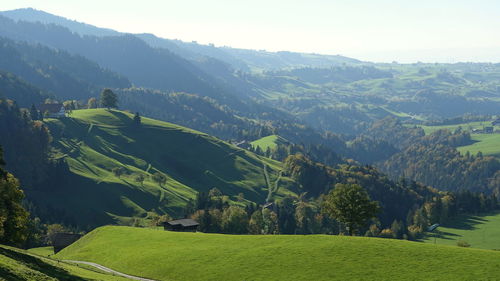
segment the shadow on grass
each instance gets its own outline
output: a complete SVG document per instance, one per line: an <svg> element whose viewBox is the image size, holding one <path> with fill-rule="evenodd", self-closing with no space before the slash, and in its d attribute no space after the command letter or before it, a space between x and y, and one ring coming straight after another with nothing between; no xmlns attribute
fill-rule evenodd
<svg viewBox="0 0 500 281"><path fill-rule="evenodd" d="M472 215L468 215L470 216L463 216L452 221L443 226L445 226L445 227L463 230L473 230L477 228L476 226L480 224L483 224L489 220L487 220L481 217ZM484 215L488 215L490 214L486 214Z"/></svg>
<svg viewBox="0 0 500 281"><path fill-rule="evenodd" d="M80 277L72 275L65 270L52 265L30 255L18 252L8 249L0 247L0 255L3 255L24 264L27 267L33 270L40 272L57 280L69 280L82 281L86 279ZM19 280L19 277L14 276L15 278L6 280ZM4 276L2 271L0 271L0 276ZM12 273L8 272L6 274L12 275Z"/></svg>
<svg viewBox="0 0 500 281"><path fill-rule="evenodd" d="M0 277L3 278L5 279L3 280L20 281L24 281L25 279L20 277L16 275L4 268L0 267Z"/></svg>

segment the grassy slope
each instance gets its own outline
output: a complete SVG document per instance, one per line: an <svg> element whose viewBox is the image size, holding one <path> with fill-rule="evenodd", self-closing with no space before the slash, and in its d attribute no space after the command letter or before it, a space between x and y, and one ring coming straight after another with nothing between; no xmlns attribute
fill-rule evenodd
<svg viewBox="0 0 500 281"><path fill-rule="evenodd" d="M224 194L235 196L240 192L244 193L246 199L258 202L264 202L267 195L267 188L263 171L264 163L267 167L272 181L276 179L281 168L281 163L262 157L228 144L208 135L168 123L142 117L142 127L133 126L131 114L117 110L92 109L73 111L72 117L57 120L53 119L47 122L54 137L54 146L61 151L57 157L64 157L72 173L65 186L48 194L44 193L35 194L35 198L42 202L47 201L71 214L77 214L76 218L79 223L93 223L97 221L103 224L113 222L108 218L123 219L134 216L145 216L148 211L177 215L189 198L194 198L197 191L205 191L217 186ZM162 187L152 181L150 175L157 171L167 175L167 183ZM287 193L292 180L284 177L280 182L281 187L277 195ZM125 167L130 173L119 178L110 171L116 167ZM134 181L134 177L138 172L148 176L143 185Z"/></svg>
<svg viewBox="0 0 500 281"><path fill-rule="evenodd" d="M266 151L268 147L271 149L275 149L278 144L283 144L288 143L290 142L278 135L270 135L265 137L264 137L254 141L250 143L254 148L258 146L259 147L264 151Z"/></svg>
<svg viewBox="0 0 500 281"><path fill-rule="evenodd" d="M485 155L500 156L500 134L471 134L471 138L475 141L473 144L457 148L462 154L468 151L472 154L476 154L480 151ZM465 130L471 131L473 129L483 129L484 127L491 126L491 121L479 121L477 122L472 122L460 124L453 125L433 126L421 126L424 130L426 134L430 134L440 129L448 129L452 131L460 127ZM495 130L497 130L500 128L496 125Z"/></svg>
<svg viewBox="0 0 500 281"><path fill-rule="evenodd" d="M71 264L60 262L45 258L34 256L22 250L10 247L0 246L0 280L35 280L39 281L44 280L70 280L77 281L90 280L119 281L128 279L114 276L94 270L87 269Z"/></svg>
<svg viewBox="0 0 500 281"><path fill-rule="evenodd" d="M123 272L161 280L302 280L443 280L471 280L494 279L500 276L500 268L498 264L500 252L493 251L445 246L439 246L407 241L372 238L319 235L232 235L168 232L157 230L126 227L106 226L95 230L56 255L57 258L93 261Z"/></svg>
<svg viewBox="0 0 500 281"><path fill-rule="evenodd" d="M479 121L475 122L472 122L459 124L449 125L429 126L421 126L424 130L426 134L430 134L438 130L443 129L447 129L453 131L460 127L464 130L466 130L470 131L473 129L483 129L484 127L491 126L491 121Z"/></svg>
<svg viewBox="0 0 500 281"><path fill-rule="evenodd" d="M430 234L424 241L430 243L450 245L456 245L457 240L467 241L473 248L492 249L500 249L500 213L492 214L477 216L463 216L458 218L444 227L439 227L438 232Z"/></svg>
<svg viewBox="0 0 500 281"><path fill-rule="evenodd" d="M500 134L474 134L470 136L476 142L470 145L466 146L459 147L458 149L462 154L468 151L472 154L476 154L480 151L485 155L500 156Z"/></svg>

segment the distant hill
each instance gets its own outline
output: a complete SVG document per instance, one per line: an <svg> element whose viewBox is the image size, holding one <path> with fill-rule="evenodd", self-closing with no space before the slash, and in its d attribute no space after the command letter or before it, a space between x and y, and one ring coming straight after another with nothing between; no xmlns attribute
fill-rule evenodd
<svg viewBox="0 0 500 281"><path fill-rule="evenodd" d="M230 235L170 232L151 229L107 226L93 231L72 245L57 254L56 258L91 261L127 273L162 280L299 280L491 280L496 279L500 274L500 269L497 265L500 253L496 251L481 250L456 247L431 245L422 243L388 239L324 235Z"/></svg>
<svg viewBox="0 0 500 281"><path fill-rule="evenodd" d="M264 170L265 165L272 182L275 182L282 167L282 163L261 157L228 144L213 137L183 127L143 117L141 127L134 126L131 114L121 111L100 109L74 110L70 118L56 119L46 121L54 138L53 145L58 152L52 156L56 159L63 159L68 167L60 167L60 178L54 179L55 183L44 190L28 192L28 198L40 205L57 209L66 214L68 219L80 225L96 225L114 222L125 223L133 217L144 217L150 212L179 216L188 200L194 198L196 193L216 187L233 200L242 192L247 200L259 203L264 203L268 194ZM279 189L275 196L279 197L293 189L293 182L288 178L282 177L279 183ZM150 178L156 171L168 177L166 183L161 186ZM112 172L113 168L122 168L126 172L119 177ZM134 180L139 173L146 177L143 184Z"/></svg>
<svg viewBox="0 0 500 281"><path fill-rule="evenodd" d="M242 49L227 47L216 47L212 45L205 45L194 42L185 42L178 40L166 39L157 37L151 34L137 34L136 36L147 42L150 46L160 48L165 48L178 55L191 60L198 60L204 57L210 57L215 58L229 64L235 69L246 71L252 70L269 70L287 68L310 67L327 67L345 64L359 64L361 61L339 55L326 55L291 52L273 52ZM96 27L88 24L71 20L55 15L47 13L43 11L27 8L0 12L0 15L16 20L54 24L68 28L68 29L81 35L104 36L112 36L123 35L123 33L108 29Z"/></svg>
<svg viewBox="0 0 500 281"><path fill-rule="evenodd" d="M102 68L97 64L81 56L76 55L72 55L67 52L46 47L40 45L36 45L19 42L0 37L0 69L12 73L33 85L55 96L60 99L81 99L85 100L93 96L98 96L103 87L118 88L131 87L130 82L124 77L110 71ZM20 105L25 106L40 102L40 98L34 100L25 95L20 94L13 91L5 94L17 101Z"/></svg>
<svg viewBox="0 0 500 281"><path fill-rule="evenodd" d="M15 100L19 106L28 107L33 104L38 104L43 102L49 95L41 90L24 81L18 77L8 72L0 71L0 98L5 98Z"/></svg>
<svg viewBox="0 0 500 281"><path fill-rule="evenodd" d="M54 24L64 26L77 33L83 35L110 36L117 35L121 35L121 33L110 29L102 28L76 21L70 20L66 18L54 15L43 11L30 8L23 8L21 9L12 10L6 11L1 11L0 14L1 15L8 17L17 21L21 21L40 22L46 24Z"/></svg>

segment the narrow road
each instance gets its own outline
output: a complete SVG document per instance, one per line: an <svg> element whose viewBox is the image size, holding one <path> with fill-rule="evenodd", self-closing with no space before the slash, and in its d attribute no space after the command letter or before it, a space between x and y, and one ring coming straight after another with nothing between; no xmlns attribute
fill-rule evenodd
<svg viewBox="0 0 500 281"><path fill-rule="evenodd" d="M67 260L62 260L65 262L75 263L88 265L99 269L105 272L112 273L112 274L120 276L134 280L145 281L156 281L156 280L138 277L119 272L106 267L95 263L83 261Z"/></svg>

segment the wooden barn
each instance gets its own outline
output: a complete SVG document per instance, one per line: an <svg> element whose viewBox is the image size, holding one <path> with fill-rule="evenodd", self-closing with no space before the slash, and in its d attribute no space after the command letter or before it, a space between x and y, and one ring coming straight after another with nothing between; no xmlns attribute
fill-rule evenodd
<svg viewBox="0 0 500 281"><path fill-rule="evenodd" d="M164 223L164 229L166 230L175 231L192 232L196 232L197 228L198 228L199 224L198 222L192 219L177 219L179 220L175 220L169 221Z"/></svg>
<svg viewBox="0 0 500 281"><path fill-rule="evenodd" d="M54 233L50 238L52 244L54 249L54 253L56 253L60 251L66 247L72 244L82 237L83 236L79 234L69 233Z"/></svg>

